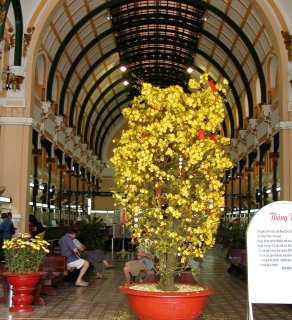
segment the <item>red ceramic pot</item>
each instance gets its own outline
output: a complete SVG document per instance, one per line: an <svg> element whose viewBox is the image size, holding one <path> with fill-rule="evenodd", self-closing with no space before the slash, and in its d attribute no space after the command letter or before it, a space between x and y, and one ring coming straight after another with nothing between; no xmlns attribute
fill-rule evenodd
<svg viewBox="0 0 292 320"><path fill-rule="evenodd" d="M194 320L200 315L205 305L208 296L215 293L214 290L206 288L202 291L196 292L158 292L142 291L131 289L131 287L120 287L119 290L127 296L131 308L139 320Z"/></svg>
<svg viewBox="0 0 292 320"><path fill-rule="evenodd" d="M9 312L29 312L33 311L31 304L33 297L31 294L35 286L38 282L41 276L41 272L35 272L23 274L19 274L7 272L2 274L7 277L9 284L12 285L13 296L12 298L13 306L9 308Z"/></svg>

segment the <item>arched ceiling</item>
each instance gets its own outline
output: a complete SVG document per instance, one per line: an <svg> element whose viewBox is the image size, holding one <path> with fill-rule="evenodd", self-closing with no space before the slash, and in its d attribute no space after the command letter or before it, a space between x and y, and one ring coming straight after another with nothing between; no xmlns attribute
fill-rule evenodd
<svg viewBox="0 0 292 320"><path fill-rule="evenodd" d="M75 128L76 135L80 135L83 142L101 158L103 153L103 147L107 136L112 136L121 120L121 111L137 92L136 87L137 81L146 81L163 87L173 84L179 84L187 90L187 82L190 77L196 78L203 72L207 71L214 82L227 78L231 84L227 95L225 107L226 113L222 128L226 135L234 136L236 129L242 129L245 117L252 117L255 103L251 87L257 77L261 87L261 102L266 104L266 84L262 66L273 49L271 38L258 10L250 0L226 0L206 1L198 0L168 1L146 0L142 1L126 0L98 1L81 0L77 1L67 0L57 8L49 25L43 33L41 51L47 55L50 62L47 86L46 99L55 101L58 106L57 114L64 115L67 120L67 125ZM54 95L54 87L57 82L61 84L59 97ZM191 66L195 70L189 75L186 69ZM120 70L121 65L128 67L126 73ZM248 106L242 105L245 94ZM125 80L129 82L128 86L123 85Z"/></svg>

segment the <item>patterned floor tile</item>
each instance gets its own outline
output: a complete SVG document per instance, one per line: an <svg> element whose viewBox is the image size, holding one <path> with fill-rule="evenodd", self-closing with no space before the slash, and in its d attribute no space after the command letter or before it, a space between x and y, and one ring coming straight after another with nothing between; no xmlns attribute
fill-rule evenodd
<svg viewBox="0 0 292 320"><path fill-rule="evenodd" d="M119 292L118 287L123 285L124 281L122 269L125 261L132 258L132 254L123 255L116 253L109 253L108 257L112 264L116 265L116 269L109 270L105 272L108 278L104 280L99 280L95 279L93 269L88 272L86 280L90 282L90 286L86 288L81 288L74 286L74 283L70 283L66 288L58 289L58 296L52 297L44 297L46 302L46 306L34 306L34 312L27 314L11 314L5 305L0 305L0 320L52 320L54 319L65 320L73 319L78 320L92 319L99 320L110 320L122 314L129 316L129 319L136 319L133 315L129 307L126 297ZM248 311L247 308L247 281L227 272L228 266L224 258L224 252L218 247L214 247L205 257L200 263L201 268L201 272L196 278L199 283L202 283L214 289L216 293L208 298L205 308L201 316L196 320L246 320ZM254 316L254 320L292 320L292 307L285 305L265 305L262 304L253 306Z"/></svg>

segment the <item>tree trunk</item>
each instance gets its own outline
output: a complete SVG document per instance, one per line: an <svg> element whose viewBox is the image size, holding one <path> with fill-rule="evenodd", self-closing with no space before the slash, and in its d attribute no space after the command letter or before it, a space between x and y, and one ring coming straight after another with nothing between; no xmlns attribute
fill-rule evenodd
<svg viewBox="0 0 292 320"><path fill-rule="evenodd" d="M176 291L175 283L174 281L175 271L177 267L177 262L176 251L174 247L173 250L170 251L172 252L161 254L159 261L160 263L160 280L159 289L163 290L164 291Z"/></svg>

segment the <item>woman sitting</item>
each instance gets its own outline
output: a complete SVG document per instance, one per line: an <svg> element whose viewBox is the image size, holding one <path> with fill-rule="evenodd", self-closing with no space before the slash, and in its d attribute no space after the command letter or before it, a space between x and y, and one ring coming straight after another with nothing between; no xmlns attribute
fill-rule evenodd
<svg viewBox="0 0 292 320"><path fill-rule="evenodd" d="M86 260L90 262L92 264L96 271L96 278L99 279L104 279L108 278L104 276L101 272L105 269L111 269L113 268L108 262L105 258L103 251L99 250L95 250L87 251L85 246L82 244L76 239L73 239L74 243L76 247L77 247L81 258Z"/></svg>

